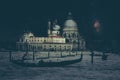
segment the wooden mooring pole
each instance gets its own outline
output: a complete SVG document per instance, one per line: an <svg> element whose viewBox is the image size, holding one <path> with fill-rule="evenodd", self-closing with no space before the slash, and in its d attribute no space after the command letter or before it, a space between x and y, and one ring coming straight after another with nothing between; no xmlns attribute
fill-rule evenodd
<svg viewBox="0 0 120 80"><path fill-rule="evenodd" d="M12 51L10 49L9 54L9 61L13 60L12 59Z"/></svg>
<svg viewBox="0 0 120 80"><path fill-rule="evenodd" d="M107 60L107 56L108 57L105 53L104 51L102 55L102 60Z"/></svg>
<svg viewBox="0 0 120 80"><path fill-rule="evenodd" d="M35 51L33 49L33 62L35 59Z"/></svg>
<svg viewBox="0 0 120 80"><path fill-rule="evenodd" d="M94 53L95 52L91 51L91 62L93 65L94 61Z"/></svg>

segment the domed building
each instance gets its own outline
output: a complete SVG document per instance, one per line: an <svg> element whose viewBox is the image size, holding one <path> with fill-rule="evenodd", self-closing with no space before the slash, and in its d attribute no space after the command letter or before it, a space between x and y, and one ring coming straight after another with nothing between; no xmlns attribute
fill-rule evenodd
<svg viewBox="0 0 120 80"><path fill-rule="evenodd" d="M78 40L77 40L79 35L78 30L77 23L73 20L71 16L72 16L71 13L69 13L68 18L65 22L64 25L63 31L63 35L67 40L69 42L78 42Z"/></svg>
<svg viewBox="0 0 120 80"><path fill-rule="evenodd" d="M31 32L26 32L21 36L20 41L21 42L27 42L28 41L30 37L34 37L34 34Z"/></svg>
<svg viewBox="0 0 120 80"><path fill-rule="evenodd" d="M70 11L68 14L68 17L64 24L63 31L63 37L65 37L67 42L70 43L72 43L77 44L73 46L76 48L78 47L78 46L83 49L85 49L85 40L83 39L82 38L79 33L78 26L74 19L72 18L72 14ZM77 45L78 43L80 45Z"/></svg>
<svg viewBox="0 0 120 80"><path fill-rule="evenodd" d="M85 49L85 40L80 36L77 23L76 22L72 17L72 15L73 14L69 13L67 18L65 22L64 23L63 29L61 33L61 29L60 31L61 27L57 22L57 20L54 21L52 25L52 23L49 19L48 24L48 37L38 37L34 36L34 34L30 32L24 33L22 37L21 37L17 43L18 49L19 50L23 50L23 51L27 49L30 51L32 51L34 49L37 51L46 50L48 51L55 50L53 51L66 50L64 51L68 50L66 51L72 50L76 50ZM26 42L27 44L27 48L25 48L26 46Z"/></svg>

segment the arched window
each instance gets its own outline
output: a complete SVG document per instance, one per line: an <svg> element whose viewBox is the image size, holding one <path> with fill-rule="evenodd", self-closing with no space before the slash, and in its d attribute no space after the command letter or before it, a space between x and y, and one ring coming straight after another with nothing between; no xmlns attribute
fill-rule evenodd
<svg viewBox="0 0 120 80"><path fill-rule="evenodd" d="M66 33L64 33L64 37L66 37Z"/></svg>
<svg viewBox="0 0 120 80"><path fill-rule="evenodd" d="M74 33L72 33L72 37L74 37Z"/></svg>

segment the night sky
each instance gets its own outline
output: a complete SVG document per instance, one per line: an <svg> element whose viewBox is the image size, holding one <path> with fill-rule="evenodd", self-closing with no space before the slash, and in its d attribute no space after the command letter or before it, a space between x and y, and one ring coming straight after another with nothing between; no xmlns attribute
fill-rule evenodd
<svg viewBox="0 0 120 80"><path fill-rule="evenodd" d="M103 31L102 32L103 35L106 40L112 39L113 40L120 40L119 38L120 30L119 32L120 26L120 10L119 2L115 2L115 0L47 0L31 1L27 0L21 1L17 1L19 0L13 1L9 0L9 1L0 2L0 41L16 41L21 34L26 30L28 30L32 32L37 36L46 36L47 28L47 22L49 19L53 21L57 18L60 25L61 26L63 26L65 20L68 12L72 12L74 18L78 24L79 29L81 34L87 39L91 38L92 34L94 30L93 25L94 20L99 20Z"/></svg>

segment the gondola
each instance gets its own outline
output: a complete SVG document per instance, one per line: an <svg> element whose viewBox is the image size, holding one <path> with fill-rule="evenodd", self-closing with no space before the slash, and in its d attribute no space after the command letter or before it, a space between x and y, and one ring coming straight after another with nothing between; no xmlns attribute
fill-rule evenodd
<svg viewBox="0 0 120 80"><path fill-rule="evenodd" d="M77 63L81 61L82 61L82 53L81 56L79 59L72 60L68 60L59 62L45 62L41 60L37 63L26 63L22 60L11 60L11 62L12 62L19 65L33 67L57 67L66 66L72 64Z"/></svg>

